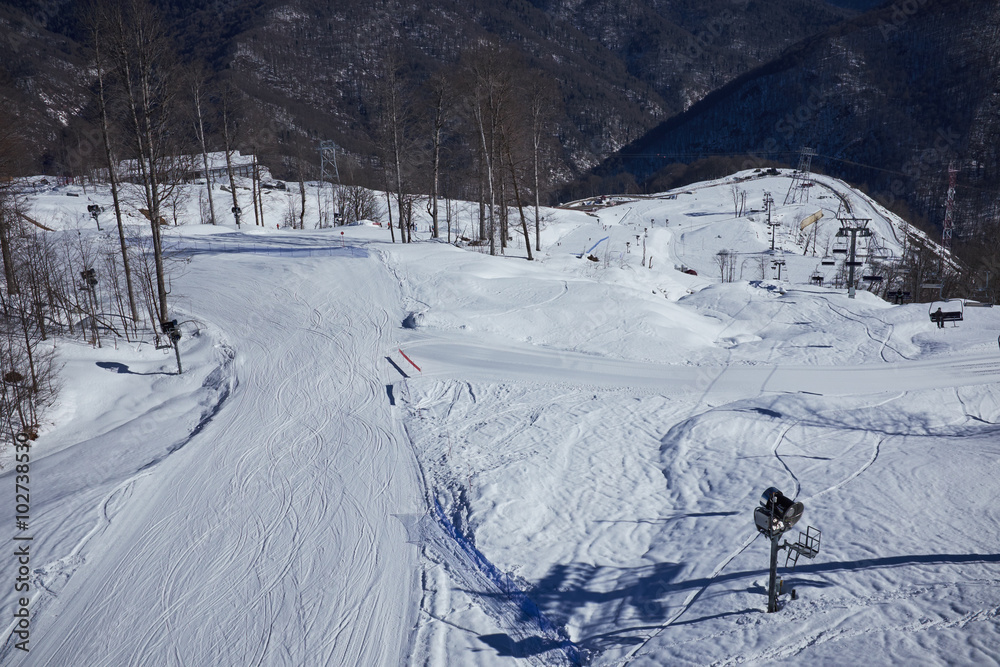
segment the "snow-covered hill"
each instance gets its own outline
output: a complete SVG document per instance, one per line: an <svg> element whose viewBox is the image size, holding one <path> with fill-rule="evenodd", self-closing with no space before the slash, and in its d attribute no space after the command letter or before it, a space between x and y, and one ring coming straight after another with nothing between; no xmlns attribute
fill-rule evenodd
<svg viewBox="0 0 1000 667"><path fill-rule="evenodd" d="M996 664L1000 581L997 529L1000 312L968 308L963 321L939 330L922 304L895 306L861 290L855 299L827 286L835 279L820 260L837 241L835 217L845 196L857 217L869 217L880 253L899 256L905 224L838 181L819 177L807 204L781 205L791 178L746 173L672 193L583 210L546 209L539 262L524 262L523 242L515 235L504 258L428 239L424 220L413 245L391 244L388 230L370 225L304 231L274 228L289 205L287 193L268 192L267 227L182 225L165 229L168 246L185 267L172 278L172 305L183 317L185 374L175 375L172 354L147 345L63 343L64 391L31 455L30 653L17 650L14 618L0 662L15 665L229 664L502 665L531 664ZM806 504L803 522L823 530L821 553L779 573L785 583L779 613L765 614L768 546L753 527L752 510L769 485ZM107 203L104 189L44 188L32 196L31 215L69 233L94 234L84 203ZM783 279L776 280L765 213L734 216L733 185L759 210L765 190L773 195ZM3 609L17 609L17 560L0 560ZM6 524L13 535L15 471L8 452L1 483L11 492ZM734 282L720 281L719 250L735 253ZM455 227L464 235L474 223L474 207L460 207ZM798 235L799 221L821 209L815 233ZM194 192L178 219L194 221L197 196ZM316 221L314 188L307 199L307 221Z"/></svg>

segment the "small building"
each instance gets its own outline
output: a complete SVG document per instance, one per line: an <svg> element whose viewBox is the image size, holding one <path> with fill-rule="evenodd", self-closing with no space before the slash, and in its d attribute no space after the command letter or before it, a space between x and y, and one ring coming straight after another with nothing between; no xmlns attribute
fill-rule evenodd
<svg viewBox="0 0 1000 667"><path fill-rule="evenodd" d="M228 178L225 151L207 153L208 167L207 173L213 181L220 179ZM238 151L234 151L230 158L234 176L241 177L252 177L253 155L243 155ZM186 172L182 178L188 180L201 179L205 178L205 162L201 154L190 156L183 156L184 160L189 160Z"/></svg>
<svg viewBox="0 0 1000 667"><path fill-rule="evenodd" d="M170 176L166 180L185 182L206 178L205 159L201 153L170 157L161 164L161 169ZM226 156L225 151L207 153L208 167L207 172L213 182L228 179ZM230 157L234 177L252 177L254 156L250 155L243 155L238 151L233 151ZM120 163L119 173L123 179L135 182L140 181L137 160L125 160ZM258 163L258 168L264 170L263 166Z"/></svg>

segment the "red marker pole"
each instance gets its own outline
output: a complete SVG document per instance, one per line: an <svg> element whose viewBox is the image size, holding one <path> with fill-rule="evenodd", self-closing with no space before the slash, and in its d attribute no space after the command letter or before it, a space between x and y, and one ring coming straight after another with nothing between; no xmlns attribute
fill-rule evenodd
<svg viewBox="0 0 1000 667"><path fill-rule="evenodd" d="M415 364L400 348L399 351L400 353L418 372L421 371L420 367Z"/></svg>

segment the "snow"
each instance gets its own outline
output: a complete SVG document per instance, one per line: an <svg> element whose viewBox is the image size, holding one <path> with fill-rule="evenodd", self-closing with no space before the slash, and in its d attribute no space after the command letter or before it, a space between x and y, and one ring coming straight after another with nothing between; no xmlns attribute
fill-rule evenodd
<svg viewBox="0 0 1000 667"><path fill-rule="evenodd" d="M673 192L676 198L641 198L592 211L547 209L538 261L525 262L523 240L515 235L504 257L428 239L425 219L413 245L391 244L388 230L369 224L317 231L315 186L307 198L307 230L187 224L164 229L165 245L187 264L172 280L185 372L177 376L172 351L107 339L99 350L78 342L60 343L63 391L31 453L31 652L17 651L11 622L0 658L4 664L512 665L517 664L997 664L1000 582L997 529L1000 312L968 306L964 321L938 330L923 303L893 306L862 290L856 295L812 284L824 250L837 228L838 192L870 223L880 246L899 256L906 224L839 181L820 176L809 203L781 206L790 178L746 173ZM752 510L769 485L806 504L803 523L823 530L820 554L778 571L785 583L779 613L765 614L768 544L753 528ZM96 234L83 212L89 200L110 207L107 192L62 187L33 193L31 216L72 233ZM763 213L735 218L730 189L737 178L753 208L771 191L783 226L775 240L786 261L781 282L758 258L770 259L770 236ZM0 559L3 609L15 609L16 560ZM818 210L817 255L797 235L798 221ZM291 200L287 193L265 192L267 219L281 220ZM736 252L736 282L719 282L718 251ZM197 191L193 188L178 217L197 222ZM1 483L13 493L12 452L7 451Z"/></svg>

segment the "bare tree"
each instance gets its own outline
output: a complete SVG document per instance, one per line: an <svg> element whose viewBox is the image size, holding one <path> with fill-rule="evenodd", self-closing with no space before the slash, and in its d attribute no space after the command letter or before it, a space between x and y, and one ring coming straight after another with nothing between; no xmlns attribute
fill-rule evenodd
<svg viewBox="0 0 1000 667"><path fill-rule="evenodd" d="M406 214L412 203L407 196L408 185L407 181L409 156L413 148L411 135L413 120L407 105L408 97L402 75L403 64L399 53L391 46L387 46L378 64L378 82L375 88L378 125L376 131L377 141L389 187L394 190L401 241L405 243L410 241L410 217Z"/></svg>
<svg viewBox="0 0 1000 667"><path fill-rule="evenodd" d="M720 278L722 282L733 282L735 278L736 260L739 255L734 251L723 249L716 254L716 264L720 271Z"/></svg>
<svg viewBox="0 0 1000 667"><path fill-rule="evenodd" d="M7 118L0 117L0 255L2 255L7 292L12 295L18 292L18 287L11 244L12 231L16 219L14 183L12 179L15 172L16 159L19 152L19 139L13 130L17 125L15 119L3 113Z"/></svg>
<svg viewBox="0 0 1000 667"><path fill-rule="evenodd" d="M52 347L39 345L47 337L44 317L45 293L51 280L45 271L47 254L39 246L40 235L15 218L8 218L9 228L17 232L9 239L11 246L10 271L15 274L16 292L2 291L3 312L0 316L0 442L10 442L16 434L23 434L32 439L36 438L42 410L50 404L55 395L56 366Z"/></svg>
<svg viewBox="0 0 1000 667"><path fill-rule="evenodd" d="M207 79L207 74L202 66L195 66L188 72L188 82L193 104L193 125L200 145L209 209L209 222L213 225L217 224L214 206L211 167L209 161L207 144L204 125L204 114L203 109L205 102Z"/></svg>
<svg viewBox="0 0 1000 667"><path fill-rule="evenodd" d="M761 253L756 256L756 265L762 281L767 278L767 271L771 260L771 256L763 253Z"/></svg>
<svg viewBox="0 0 1000 667"><path fill-rule="evenodd" d="M345 225L362 220L378 220L378 201L374 192L364 187L353 185L337 185L338 200L343 210Z"/></svg>
<svg viewBox="0 0 1000 667"><path fill-rule="evenodd" d="M525 88L528 104L531 128L532 164L534 200L535 251L540 251L540 199L541 191L540 162L544 140L553 121L553 111L554 99L552 93L554 83L543 80L538 73L534 73L528 77Z"/></svg>
<svg viewBox="0 0 1000 667"><path fill-rule="evenodd" d="M241 228L241 210L238 200L232 158L233 154L236 149L239 128L238 119L239 108L238 93L232 85L227 82L222 91L220 102L221 126L223 137L224 151L233 205L232 210L237 228Z"/></svg>
<svg viewBox="0 0 1000 667"><path fill-rule="evenodd" d="M299 229L304 229L304 221L306 205L307 201L305 181L309 165L306 159L307 146L305 141L300 137L294 141L294 151L295 171L299 186L300 204L298 226Z"/></svg>
<svg viewBox="0 0 1000 667"><path fill-rule="evenodd" d="M139 317L132 280L128 247L126 241L119 188L118 172L119 164L112 147L108 105L105 86L106 70L108 63L104 54L103 43L109 37L104 33L109 27L110 19L106 15L101 16L101 5L93 5L89 11L88 20L94 53L94 60L98 84L97 95L100 118L101 133L108 173L108 180L111 191L114 211L117 225L122 262L130 313L134 322L138 321Z"/></svg>
<svg viewBox="0 0 1000 667"><path fill-rule="evenodd" d="M530 237L524 212L524 207L520 193L518 171L511 147L516 126L520 125L520 120L513 113L509 110L500 126L502 146L507 157L507 161L516 203L518 209L528 261L533 259Z"/></svg>
<svg viewBox="0 0 1000 667"><path fill-rule="evenodd" d="M429 100L429 108L431 136L431 163L432 167L431 190L428 202L428 212L431 216L432 222L432 238L439 238L439 212L438 208L440 175L440 165L442 138L443 130L453 107L452 86L445 74L439 73L431 77L427 84Z"/></svg>
<svg viewBox="0 0 1000 667"><path fill-rule="evenodd" d="M156 279L157 317L160 322L168 321L167 287L163 263L160 227L164 202L173 186L170 175L174 155L175 103L177 71L165 26L147 0L124 0L110 7L106 15L108 24L106 31L111 37L110 57L125 100L126 114L137 171L152 232L151 236Z"/></svg>
<svg viewBox="0 0 1000 667"><path fill-rule="evenodd" d="M481 155L482 175L489 201L488 216L488 230L490 254L495 256L498 216L497 207L502 165L498 165L501 146L499 134L502 116L508 103L512 87L512 74L504 61L507 56L498 45L490 43L482 46L468 56L466 68L469 75L468 103L470 107Z"/></svg>

